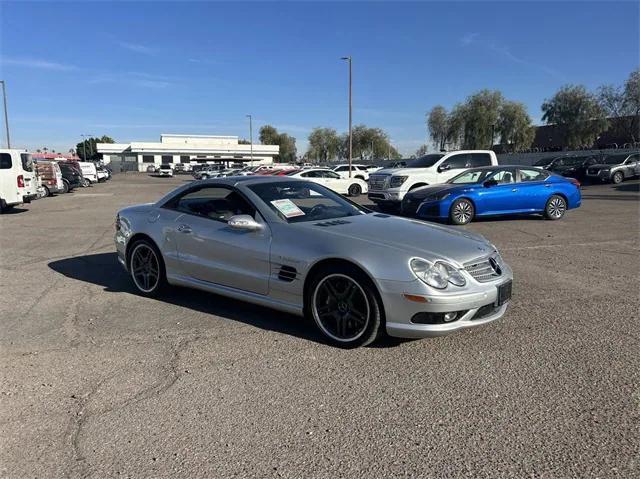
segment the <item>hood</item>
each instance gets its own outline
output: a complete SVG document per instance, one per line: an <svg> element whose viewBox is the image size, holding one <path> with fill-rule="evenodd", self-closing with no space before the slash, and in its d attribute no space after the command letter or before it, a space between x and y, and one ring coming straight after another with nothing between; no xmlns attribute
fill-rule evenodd
<svg viewBox="0 0 640 479"><path fill-rule="evenodd" d="M366 248L368 243L388 248L393 248L404 251L411 255L433 261L439 259L456 263L460 265L491 253L494 247L482 236L459 229L400 217L370 213L370 214L348 217L339 219L340 224L332 224L331 220L299 223L295 226L309 229L335 237L341 237L349 241L359 241L363 243L362 247ZM324 227L318 224L328 224Z"/></svg>
<svg viewBox="0 0 640 479"><path fill-rule="evenodd" d="M414 199L422 200L424 199L442 192L451 192L460 191L465 189L477 185L464 185L442 184L438 184L440 185L435 185L417 188L407 193L405 196Z"/></svg>
<svg viewBox="0 0 640 479"><path fill-rule="evenodd" d="M372 172L371 175L390 175L401 174L404 172L408 173L408 170L410 170L413 168L389 168L385 169L382 169L375 172Z"/></svg>

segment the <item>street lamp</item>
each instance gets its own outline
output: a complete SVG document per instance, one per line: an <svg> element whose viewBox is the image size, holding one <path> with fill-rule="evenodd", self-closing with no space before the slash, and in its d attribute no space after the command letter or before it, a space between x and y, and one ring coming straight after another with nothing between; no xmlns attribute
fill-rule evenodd
<svg viewBox="0 0 640 479"><path fill-rule="evenodd" d="M4 80L0 80L0 82L2 85L3 94L4 110L6 133L7 148L9 149L11 148L10 139L7 107L6 88Z"/></svg>
<svg viewBox="0 0 640 479"><path fill-rule="evenodd" d="M253 166L253 145L252 126L252 116L253 115L249 114L245 117L249 118L250 130L250 166Z"/></svg>
<svg viewBox="0 0 640 479"><path fill-rule="evenodd" d="M341 61L342 60L348 61L349 67L349 152L348 156L349 164L349 178L353 177L352 176L352 56L346 57L341 57Z"/></svg>
<svg viewBox="0 0 640 479"><path fill-rule="evenodd" d="M79 136L83 137L83 154L85 163L87 161L86 148L87 148L86 137L91 137L92 134L82 134Z"/></svg>

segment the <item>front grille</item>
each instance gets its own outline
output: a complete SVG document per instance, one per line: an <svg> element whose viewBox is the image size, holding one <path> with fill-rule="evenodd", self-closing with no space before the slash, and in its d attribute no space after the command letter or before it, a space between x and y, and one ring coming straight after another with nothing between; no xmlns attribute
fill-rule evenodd
<svg viewBox="0 0 640 479"><path fill-rule="evenodd" d="M486 282L494 280L496 278L501 276L502 272L500 268L500 261L496 254L489 257L480 258L471 262L465 263L464 268L473 278L479 282Z"/></svg>
<svg viewBox="0 0 640 479"><path fill-rule="evenodd" d="M383 190L387 188L387 183L388 175L371 175L369 178L369 190Z"/></svg>

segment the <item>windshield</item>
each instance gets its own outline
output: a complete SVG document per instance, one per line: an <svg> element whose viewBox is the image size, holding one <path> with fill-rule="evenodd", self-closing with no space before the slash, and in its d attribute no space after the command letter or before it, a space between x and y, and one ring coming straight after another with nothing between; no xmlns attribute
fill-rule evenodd
<svg viewBox="0 0 640 479"><path fill-rule="evenodd" d="M627 156L625 155L618 155L614 156L610 156L606 158L603 162L604 164L613 165L621 164L625 160Z"/></svg>
<svg viewBox="0 0 640 479"><path fill-rule="evenodd" d="M473 184L482 183L486 178L490 176L498 170L494 169L477 169L475 170L468 170L450 179L447 183L450 184Z"/></svg>
<svg viewBox="0 0 640 479"><path fill-rule="evenodd" d="M439 160L445 155L441 154L429 154L408 162L406 167L411 168L431 167Z"/></svg>
<svg viewBox="0 0 640 479"><path fill-rule="evenodd" d="M548 157L539 160L532 165L534 166L544 166L552 162L555 158Z"/></svg>
<svg viewBox="0 0 640 479"><path fill-rule="evenodd" d="M327 220L365 214L366 210L328 189L318 184L305 181L281 181L268 183L259 183L248 187L272 210L281 218L289 223L294 223Z"/></svg>

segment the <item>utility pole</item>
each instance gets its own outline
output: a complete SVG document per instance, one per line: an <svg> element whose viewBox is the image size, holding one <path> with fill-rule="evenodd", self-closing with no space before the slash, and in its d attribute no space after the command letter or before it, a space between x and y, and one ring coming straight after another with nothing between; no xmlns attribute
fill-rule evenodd
<svg viewBox="0 0 640 479"><path fill-rule="evenodd" d="M83 155L85 163L87 160L87 156L86 152L87 146L86 137L89 136L90 138L91 134L81 134L81 137L83 137Z"/></svg>
<svg viewBox="0 0 640 479"><path fill-rule="evenodd" d="M252 116L250 113L249 115L245 115L249 118L250 128L250 166L253 166L253 145L252 126Z"/></svg>
<svg viewBox="0 0 640 479"><path fill-rule="evenodd" d="M349 151L348 155L349 165L349 178L353 177L352 176L352 56L344 57L340 59L348 61L349 67Z"/></svg>
<svg viewBox="0 0 640 479"><path fill-rule="evenodd" d="M0 82L2 85L3 92L4 112L6 132L6 136L7 148L9 149L11 148L10 139L9 127L8 118L7 102L6 93L6 85L4 80L0 80Z"/></svg>

